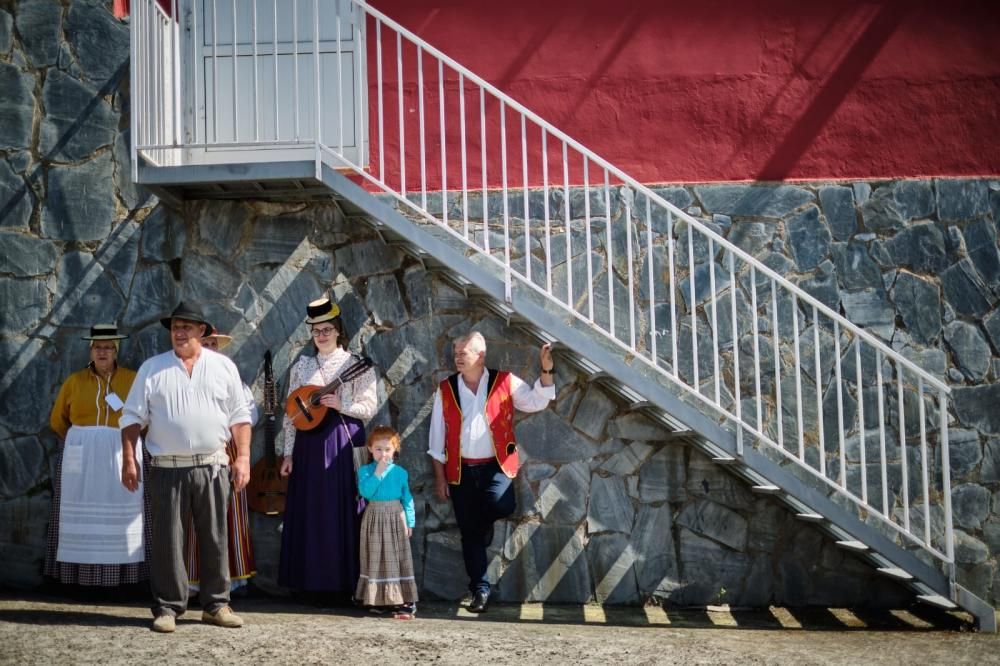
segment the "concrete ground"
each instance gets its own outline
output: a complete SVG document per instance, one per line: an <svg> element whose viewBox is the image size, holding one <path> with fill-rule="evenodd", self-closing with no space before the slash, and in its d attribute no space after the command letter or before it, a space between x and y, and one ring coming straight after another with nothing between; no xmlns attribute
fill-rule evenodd
<svg viewBox="0 0 1000 666"><path fill-rule="evenodd" d="M355 609L333 609L268 598L241 598L232 605L247 623L242 629L223 629L201 624L197 608L186 613L171 636L152 633L150 612L141 602L113 603L69 600L63 596L0 592L0 664L127 663L263 663L454 664L527 663L642 664L665 663L731 664L1000 663L1000 637L973 632L967 617L919 607L897 611L865 611L840 609L686 610L628 607L516 605L493 605L486 615L475 616L456 603L422 603L413 622L376 617Z"/></svg>

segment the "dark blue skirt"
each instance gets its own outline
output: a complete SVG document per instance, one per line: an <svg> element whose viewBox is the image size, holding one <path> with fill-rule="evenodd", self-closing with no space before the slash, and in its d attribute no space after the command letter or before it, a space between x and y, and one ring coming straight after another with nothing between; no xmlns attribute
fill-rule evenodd
<svg viewBox="0 0 1000 666"><path fill-rule="evenodd" d="M297 431L293 453L293 469L289 479L282 532L282 543L278 579L279 585L303 591L353 593L359 574L359 542L360 524L365 504L358 494L352 447L365 445L364 425L357 419L342 415L331 409L321 425L310 431Z"/></svg>

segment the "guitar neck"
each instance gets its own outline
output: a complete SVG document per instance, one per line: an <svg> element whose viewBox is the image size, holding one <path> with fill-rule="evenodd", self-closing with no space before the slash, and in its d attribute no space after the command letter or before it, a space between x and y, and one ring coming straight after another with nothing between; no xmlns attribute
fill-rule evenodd
<svg viewBox="0 0 1000 666"><path fill-rule="evenodd" d="M264 428L265 438L265 456L270 466L276 465L276 452L275 447L276 431L277 427L275 414L265 414Z"/></svg>

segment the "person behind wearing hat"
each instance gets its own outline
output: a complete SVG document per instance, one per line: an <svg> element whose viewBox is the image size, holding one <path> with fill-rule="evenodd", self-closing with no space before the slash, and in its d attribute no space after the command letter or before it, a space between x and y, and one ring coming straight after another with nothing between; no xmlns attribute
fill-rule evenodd
<svg viewBox="0 0 1000 666"><path fill-rule="evenodd" d="M53 498L43 573L63 583L90 586L115 586L133 584L148 579L149 571L146 548L149 536L148 497L145 493L128 493L120 485L122 458L118 428L123 405L122 398L128 394L136 375L135 371L117 366L118 342L128 336L119 334L115 324L94 325L83 339L90 341L90 361L87 367L70 375L62 385L50 414L50 427L63 442L53 481ZM141 450L137 455L137 465L141 459Z"/></svg>
<svg viewBox="0 0 1000 666"><path fill-rule="evenodd" d="M282 586L317 594L323 602L347 602L353 593L359 576L359 531L365 502L358 499L353 447L364 447L366 442L364 422L372 418L377 410L376 379L374 371L369 369L355 379L344 384L335 392L322 396L321 401L329 410L323 422L312 430L297 431L286 415L284 421L284 457L281 474L290 475L284 516L278 583ZM288 394L305 385L327 385L358 359L345 349L348 338L341 319L339 307L326 297L308 304L306 322L310 327L317 355L300 357L290 370Z"/></svg>
<svg viewBox="0 0 1000 666"><path fill-rule="evenodd" d="M172 350L149 358L140 367L126 402L120 423L123 454L122 483L132 492L138 488L140 474L134 452L141 428L147 428L146 445L151 458L148 479L152 501L153 536L150 546L150 579L153 598L153 630L164 633L175 631L175 618L187 611L188 593L183 552L185 526L191 517L200 546L200 598L203 622L223 627L238 628L244 623L229 607L230 593L228 574L227 505L232 489L243 490L249 479L250 437L250 416L236 364L223 355L202 349L201 338L214 330L197 308L182 303L161 323L170 330ZM230 466L225 446L231 437L237 449L236 461Z"/></svg>
<svg viewBox="0 0 1000 666"><path fill-rule="evenodd" d="M250 535L246 488L232 491L229 499L227 515L227 531L229 575L231 592L247 585L250 578L256 574L253 550ZM193 528L193 523L189 522L187 532L187 544L185 548L189 587L193 591L199 591L200 572L197 537ZM220 352L231 344L232 340L231 336L215 331L203 337L201 341L204 349ZM251 426L256 425L258 413L252 390L244 383L243 387L244 397L250 410ZM234 442L231 438L225 448L231 464L235 462L238 452Z"/></svg>

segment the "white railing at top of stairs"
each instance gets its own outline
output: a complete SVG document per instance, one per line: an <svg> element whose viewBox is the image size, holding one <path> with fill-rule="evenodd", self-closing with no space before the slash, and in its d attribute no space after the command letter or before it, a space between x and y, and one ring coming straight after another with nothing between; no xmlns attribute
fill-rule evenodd
<svg viewBox="0 0 1000 666"><path fill-rule="evenodd" d="M156 0L134 0L132 28L133 151L158 164L182 147L241 148L312 145L317 164L346 167L420 218L439 226L504 272L508 298L515 287L537 291L622 352L639 360L668 384L734 428L739 448L747 435L827 486L827 491L856 505L859 517L876 523L905 546L926 550L953 576L954 548L948 451L948 386L723 236L718 227L685 212L362 0L212 0L212 11L233 11L232 44L242 44L236 55L252 59L249 111L235 99L239 75L233 61L233 140L210 139L208 130L183 140L183 111L194 103L183 96L190 87L182 61L178 15L197 22L189 0L164 11ZM260 92L264 58L273 53L295 60L295 135L281 140L276 110L273 136L263 138L257 126L262 104L271 104ZM352 103L377 155L377 169L367 169L361 152L345 150L344 95L323 94L320 21L335 6L335 50L337 91L353 80ZM291 44L268 42L258 30L262 4L279 23L279 3L310 19L311 34ZM354 24L370 42L369 56L344 66L342 37ZM299 127L299 110L304 99L317 119L334 113L339 127L334 136ZM206 38L214 73L233 48ZM239 139L240 111L253 114L253 138ZM374 120L370 115L365 76L375 78ZM406 167L419 162L419 187L408 185ZM249 41L238 38L236 25L250 30ZM497 183L500 211L490 210ZM417 121L406 119L416 102ZM221 100L216 76L213 100ZM298 96L311 85L315 94ZM386 160L399 158L394 170Z"/></svg>

